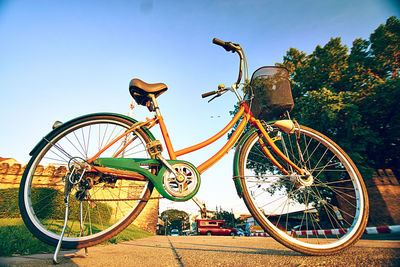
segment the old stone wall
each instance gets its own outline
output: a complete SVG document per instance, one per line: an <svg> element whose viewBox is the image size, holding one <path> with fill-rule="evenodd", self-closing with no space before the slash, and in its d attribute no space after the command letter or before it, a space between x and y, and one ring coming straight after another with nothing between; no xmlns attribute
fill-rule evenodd
<svg viewBox="0 0 400 267"><path fill-rule="evenodd" d="M159 206L159 198L158 200L159 195L158 190L154 189L150 199L144 209L140 214L135 220L133 223L135 225L142 229L143 229L154 234L156 234L158 218Z"/></svg>
<svg viewBox="0 0 400 267"><path fill-rule="evenodd" d="M400 186L398 181L390 168L385 170L378 170L373 176L371 180L366 183L369 197L370 209L369 226L394 225L400 225Z"/></svg>
<svg viewBox="0 0 400 267"><path fill-rule="evenodd" d="M151 197L144 209L138 217L133 223L135 225L142 229L155 234L157 227L159 205L158 192L154 189ZM7 163L0 163L0 189L15 188L19 187L21 178L26 166L23 166L19 163L15 163L11 164ZM44 183L58 189L63 186L60 182L62 177L66 174L66 168L62 166L60 167L50 166L39 166L35 173L37 177L36 183ZM128 183L134 183L133 181Z"/></svg>

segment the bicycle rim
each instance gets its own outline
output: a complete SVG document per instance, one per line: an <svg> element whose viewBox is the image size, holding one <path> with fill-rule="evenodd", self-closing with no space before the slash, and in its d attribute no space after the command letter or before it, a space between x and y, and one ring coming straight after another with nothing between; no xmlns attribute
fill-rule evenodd
<svg viewBox="0 0 400 267"><path fill-rule="evenodd" d="M309 128L301 126L296 134L290 135L278 130L271 133L276 145L296 164L308 173L303 176L297 175L291 167L281 159L279 161L290 174L285 174L270 161L263 151L258 141L261 136L256 132L250 136L243 148L239 162L244 201L257 221L270 235L283 244L302 253L314 255L323 255L335 253L349 246L359 239L365 230L368 214L368 200L364 183L355 165L343 150L327 137Z"/></svg>
<svg viewBox="0 0 400 267"><path fill-rule="evenodd" d="M34 235L43 241L51 245L56 245L62 230L65 214L64 194L66 181L71 175L71 161L76 160L84 161L94 155L101 149L132 126L133 122L113 115L105 116L98 115L79 120L68 127L57 132L32 158L25 171L21 181L20 196L20 210L25 223ZM104 241L119 233L135 219L144 207L151 194L153 187L148 181L132 181L117 179L110 176L104 176L85 174L81 181L87 183L86 197L80 198L77 186L73 186L69 194L69 213L67 226L63 240L62 247L67 248L76 248L94 245ZM100 157L126 157L149 158L145 146L151 139L139 129L117 142L104 152ZM130 143L123 151L119 151L126 143Z"/></svg>

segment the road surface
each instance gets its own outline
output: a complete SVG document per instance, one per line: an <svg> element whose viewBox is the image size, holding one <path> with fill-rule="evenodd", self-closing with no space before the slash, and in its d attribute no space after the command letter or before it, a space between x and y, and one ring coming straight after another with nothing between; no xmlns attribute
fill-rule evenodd
<svg viewBox="0 0 400 267"><path fill-rule="evenodd" d="M119 266L241 266L400 266L400 241L361 240L353 247L337 255L329 256L306 256L288 249L269 237L238 237L196 236L153 236L153 237L126 242L115 245L101 246L89 248L89 256L85 258L83 250L72 252L66 252L60 258L62 263L57 266L100 266L104 267ZM0 258L0 266L44 266L52 264L52 254L7 258Z"/></svg>

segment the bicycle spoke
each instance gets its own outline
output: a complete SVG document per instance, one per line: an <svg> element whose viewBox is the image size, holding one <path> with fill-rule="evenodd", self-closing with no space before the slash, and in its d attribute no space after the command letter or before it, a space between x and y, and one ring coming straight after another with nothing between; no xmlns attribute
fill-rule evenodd
<svg viewBox="0 0 400 267"><path fill-rule="evenodd" d="M84 149L80 143L79 139L78 138L75 133L76 132L73 132L74 136L82 150L78 149L72 141L70 141L68 137L65 137L69 143L73 146L83 159L86 159L87 157L88 156L81 151L84 151Z"/></svg>
<svg viewBox="0 0 400 267"><path fill-rule="evenodd" d="M296 134L289 135L278 130L271 133L271 138L275 138L275 144L292 162L305 171L307 175L287 175L279 168L272 164L271 160L260 150L258 143L259 136L255 134L251 135L243 146L245 154L241 154L241 165L242 171L239 177L244 189L244 200L253 213L258 214L259 223L277 239L282 240L301 251L306 250L323 251L327 246L337 250L338 244L345 246L347 241L344 237L348 235L361 235L352 226L357 220L361 220L365 214L360 213L360 189L355 183L359 177L354 176L354 172L349 172L353 167L347 161L343 161L344 156L326 140L305 127L300 127L300 135ZM290 165L268 146L267 147L285 170L294 173Z"/></svg>
<svg viewBox="0 0 400 267"><path fill-rule="evenodd" d="M53 147L55 148L59 151L65 156L69 159L70 159L73 157L68 153L61 147L56 144L53 144L52 148ZM53 150L50 152L55 153ZM66 162L68 162L67 160Z"/></svg>
<svg viewBox="0 0 400 267"><path fill-rule="evenodd" d="M96 173L95 167L89 172L79 172L71 173L68 169L72 161L78 165L82 164L78 158L85 160L107 147L102 153L101 157L110 158L117 152L119 158L131 155L138 158L149 158L145 144L151 140L146 134L139 130L127 135L124 142L124 137L119 141L115 142L119 137L131 128L132 123L126 119L111 115L91 115L93 119L83 119L75 121L58 130L52 139L46 140L47 142L35 156L36 160L30 167L30 174L25 185L28 189L23 201L30 201L25 215L35 226L37 232L46 237L44 241L56 239L61 233L64 217L54 211L65 211L64 194L66 187L63 183L67 176L72 178L76 182L69 191L69 214L65 232L66 239L63 244L84 242L91 244L101 242L110 236L120 228L125 227L141 212L147 202L144 196L151 193L152 187L148 188L148 182L137 182L121 180L117 177L102 173ZM52 176L51 181L43 179L43 175L48 174L35 175L38 171L42 172L41 166L48 166L57 170L57 174L53 172L49 175L61 175L60 179Z"/></svg>

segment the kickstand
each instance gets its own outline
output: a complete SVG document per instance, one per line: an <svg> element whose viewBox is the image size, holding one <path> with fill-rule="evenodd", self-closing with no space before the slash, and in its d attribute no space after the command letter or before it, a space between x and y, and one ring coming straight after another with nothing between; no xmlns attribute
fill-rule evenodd
<svg viewBox="0 0 400 267"><path fill-rule="evenodd" d="M57 259L61 246L62 241L66 228L68 219L69 203L69 195L68 195L64 198L65 204L65 217L63 229L54 254L53 259L53 264L57 264L59 263Z"/></svg>
<svg viewBox="0 0 400 267"><path fill-rule="evenodd" d="M83 221L83 205L81 200L80 205L80 224L82 238L84 236ZM89 256L88 255L88 249L87 247L83 248L85 249L85 257Z"/></svg>

